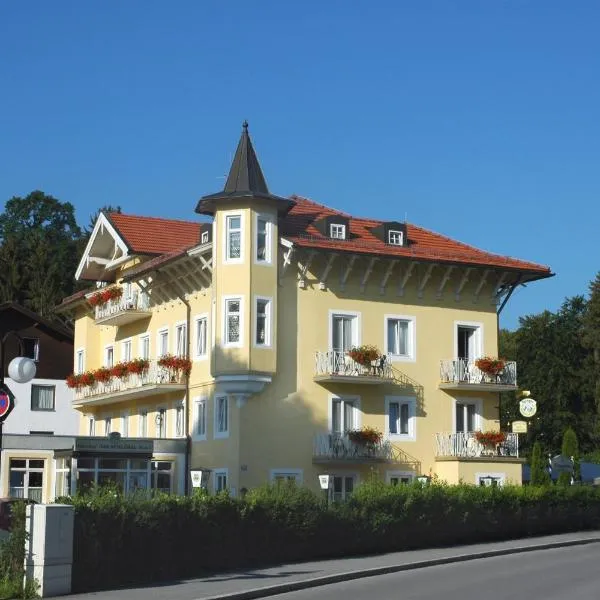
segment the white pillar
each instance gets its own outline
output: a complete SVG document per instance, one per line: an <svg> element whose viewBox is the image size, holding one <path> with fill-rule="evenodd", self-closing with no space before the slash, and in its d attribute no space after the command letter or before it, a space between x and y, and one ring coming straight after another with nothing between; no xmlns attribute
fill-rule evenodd
<svg viewBox="0 0 600 600"><path fill-rule="evenodd" d="M25 550L25 573L27 579L35 579L40 586L39 593L42 598L52 596L71 594L71 585L73 554L74 510L73 506L56 504L50 505L37 504L27 506L26 528L28 535Z"/></svg>

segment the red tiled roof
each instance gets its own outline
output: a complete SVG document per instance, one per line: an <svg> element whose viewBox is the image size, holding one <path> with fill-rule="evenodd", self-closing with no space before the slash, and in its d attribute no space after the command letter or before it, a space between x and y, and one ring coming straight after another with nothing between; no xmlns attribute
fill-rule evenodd
<svg viewBox="0 0 600 600"><path fill-rule="evenodd" d="M461 263L528 271L549 275L551 274L549 267L535 263L490 253L412 224L407 224L408 247L390 246L375 236L370 230L384 223L382 221L352 217L347 214L317 203L302 197L292 196L296 203L282 222L279 233L298 246L327 250L343 251L381 256L400 257L456 263ZM325 236L314 226L314 222L324 217L338 215L349 218L350 240L334 240Z"/></svg>
<svg viewBox="0 0 600 600"><path fill-rule="evenodd" d="M131 252L135 254L150 254L154 255L168 253L184 248L189 248L199 243L201 223L197 222L130 215L115 212L106 214L108 218L118 231L130 248Z"/></svg>
<svg viewBox="0 0 600 600"><path fill-rule="evenodd" d="M87 293L91 292L94 288L87 288L89 289L79 291L69 296L64 298L58 306L59 309L76 302L84 299Z"/></svg>

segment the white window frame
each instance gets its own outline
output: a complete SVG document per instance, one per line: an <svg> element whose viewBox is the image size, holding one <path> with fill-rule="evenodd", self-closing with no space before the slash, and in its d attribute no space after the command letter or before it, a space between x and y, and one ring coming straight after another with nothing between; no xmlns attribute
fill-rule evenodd
<svg viewBox="0 0 600 600"><path fill-rule="evenodd" d="M172 437L177 439L185 437L185 415L186 405L185 400L181 400L173 403L173 414ZM177 428L177 424L179 416L181 416L181 431L182 432L178 433Z"/></svg>
<svg viewBox="0 0 600 600"><path fill-rule="evenodd" d="M80 374L85 372L85 348L78 348L75 353L74 370L75 374Z"/></svg>
<svg viewBox="0 0 600 600"><path fill-rule="evenodd" d="M213 471L213 493L217 493L219 491L230 489L229 474L229 470L226 468L218 468ZM217 479L220 475L225 477L225 486L220 490L217 489Z"/></svg>
<svg viewBox="0 0 600 600"><path fill-rule="evenodd" d="M138 345L138 354L140 358L150 359L151 353L151 338L149 334L143 334L139 336ZM148 343L148 355L144 357L143 349L145 339Z"/></svg>
<svg viewBox="0 0 600 600"><path fill-rule="evenodd" d="M114 344L109 344L104 347L103 362L103 366L109 368L115 364L116 364L115 357L115 349ZM108 364L109 349L110 350L112 351L112 364Z"/></svg>
<svg viewBox="0 0 600 600"><path fill-rule="evenodd" d="M194 426L192 434L192 439L195 441L207 441L208 425L208 396L203 395L193 398L194 414ZM204 414L204 433L198 433L198 429L200 414L200 408L202 407Z"/></svg>
<svg viewBox="0 0 600 600"><path fill-rule="evenodd" d="M404 232L397 230L388 230L388 238L387 243L390 245L398 246L402 246L403 244ZM393 242L392 240L392 236L394 235L398 235L399 237L399 242Z"/></svg>
<svg viewBox="0 0 600 600"><path fill-rule="evenodd" d="M133 301L134 292L134 288L132 282L129 281L122 284L122 296L123 298L126 303L129 301Z"/></svg>
<svg viewBox="0 0 600 600"><path fill-rule="evenodd" d="M167 337L166 344L166 351L165 355L169 353L169 327L162 327L157 330L156 336L157 340L156 347L156 357L157 359L164 355L160 354L161 349L161 345L160 341L162 335L166 333Z"/></svg>
<svg viewBox="0 0 600 600"><path fill-rule="evenodd" d="M506 482L506 472L477 472L475 475L475 483L478 487L480 485L480 481L482 478L491 477L499 480L498 483L498 487L504 486Z"/></svg>
<svg viewBox="0 0 600 600"><path fill-rule="evenodd" d="M222 213L223 223L223 263L228 264L241 264L244 260L244 213L239 211L227 211ZM229 226L230 218L240 217L240 258L231 258L229 255L230 244L229 243L229 234L231 230Z"/></svg>
<svg viewBox="0 0 600 600"><path fill-rule="evenodd" d="M329 237L332 239L337 239L346 240L346 225L339 223L330 223L329 230ZM334 231L337 233L334 235ZM341 233L341 235L337 234Z"/></svg>
<svg viewBox="0 0 600 600"><path fill-rule="evenodd" d="M149 438L148 421L148 416L150 413L149 407L138 407L138 436L142 438Z"/></svg>
<svg viewBox="0 0 600 600"><path fill-rule="evenodd" d="M154 419L155 435L154 437L157 439L169 439L168 432L169 419L168 416L169 411L167 405L158 405L156 407ZM160 431L158 425L157 417L163 410L164 419ZM161 430L164 436L159 435Z"/></svg>
<svg viewBox="0 0 600 600"><path fill-rule="evenodd" d="M129 424L130 411L122 411L120 417L120 432L122 437L129 437Z"/></svg>
<svg viewBox="0 0 600 600"><path fill-rule="evenodd" d="M127 338L121 341L121 361L127 361L132 360L134 356L133 349L133 343L132 338ZM126 357L126 350L127 344L129 347L129 358Z"/></svg>
<svg viewBox="0 0 600 600"><path fill-rule="evenodd" d="M333 318L336 316L345 316L354 318L352 332L352 346L360 346L361 342L361 337L362 323L361 312L342 310L334 310L329 310L328 323L328 350L333 350Z"/></svg>
<svg viewBox="0 0 600 600"><path fill-rule="evenodd" d="M24 336L22 339L23 343L27 340L31 340L34 342L34 346L33 357L28 357L33 359L34 361L35 362L39 362L40 346L40 339L35 337L28 336Z"/></svg>
<svg viewBox="0 0 600 600"><path fill-rule="evenodd" d="M56 412L56 385L37 383L32 383L30 387L30 410L33 412ZM45 388L51 388L53 393L53 404L52 408L34 408L33 403L33 395L34 389Z"/></svg>
<svg viewBox="0 0 600 600"><path fill-rule="evenodd" d="M360 477L358 472L352 472L336 471L330 474L330 478L329 499L332 503L334 500L334 484L333 477L349 478L353 478L353 488L352 493L354 493L360 483ZM342 501L345 502L350 498L346 497L345 482Z"/></svg>
<svg viewBox="0 0 600 600"><path fill-rule="evenodd" d="M352 403L353 407L352 415L353 425L352 429L356 430L362 428L362 422L361 399L360 395L344 395L330 394L328 401L328 432L333 434L333 401L336 400L344 403L347 402ZM342 409L342 415L345 413Z"/></svg>
<svg viewBox="0 0 600 600"><path fill-rule="evenodd" d="M193 357L195 361L200 361L208 359L209 350L210 336L208 328L209 322L208 313L202 313L194 316L194 340ZM203 354L198 354L198 342L200 330L199 324L201 320L206 320L205 329L205 350Z"/></svg>
<svg viewBox="0 0 600 600"><path fill-rule="evenodd" d="M471 328L476 330L475 349L475 356L471 357L471 360L475 360L483 356L484 340L484 326L482 322L466 321L454 321L454 347L452 356L456 359L458 359L458 328L461 327Z"/></svg>
<svg viewBox="0 0 600 600"><path fill-rule="evenodd" d="M254 296L253 327L253 346L260 348L269 348L272 344L272 326L273 318L272 313L273 301L273 297L258 296ZM267 303L265 317L265 343L257 343L258 323L258 301L264 301Z"/></svg>
<svg viewBox="0 0 600 600"><path fill-rule="evenodd" d="M394 478L400 479L404 478L408 478L410 480L408 484L413 483L416 477L416 473L412 471L397 471L394 470L390 471L386 471L386 483L391 486L391 479Z"/></svg>
<svg viewBox="0 0 600 600"><path fill-rule="evenodd" d="M112 416L104 416L103 420L104 422L104 436L107 437L111 434L112 430Z"/></svg>
<svg viewBox="0 0 600 600"><path fill-rule="evenodd" d="M397 396L385 396L385 427L384 436L391 441L416 441L417 435L416 397L412 396ZM394 433L396 434L390 433L390 403L408 404L408 434Z"/></svg>
<svg viewBox="0 0 600 600"><path fill-rule="evenodd" d="M214 399L214 439L225 439L229 437L231 420L231 404L229 396L226 394L215 394ZM218 426L219 418L219 400L224 399L226 403L226 429L220 432Z"/></svg>
<svg viewBox="0 0 600 600"><path fill-rule="evenodd" d="M95 437L96 433L96 423L94 415L88 415L88 435L91 437Z"/></svg>
<svg viewBox="0 0 600 600"><path fill-rule="evenodd" d="M475 404L474 427L474 431L482 430L483 422L483 400L480 398L457 397L452 399L451 405L452 409L452 432L457 433L456 410L456 406L458 403L467 404Z"/></svg>
<svg viewBox="0 0 600 600"><path fill-rule="evenodd" d="M203 231L201 234L201 244L205 244L209 242L209 232L207 231Z"/></svg>
<svg viewBox="0 0 600 600"><path fill-rule="evenodd" d="M174 324L173 329L173 345L172 352L173 356L186 357L187 355L187 325L186 321L179 321ZM183 349L182 353L179 353L177 347L179 335L178 334L181 327L183 330Z"/></svg>
<svg viewBox="0 0 600 600"><path fill-rule="evenodd" d="M293 477L297 485L303 485L303 469L291 468L292 469L280 468L275 469L270 469L270 482L275 483L277 476L289 477Z"/></svg>
<svg viewBox="0 0 600 600"><path fill-rule="evenodd" d="M272 265L272 230L273 226L272 221L272 215L261 213L256 213L254 220L254 242L253 247L254 263L258 265ZM265 259L258 259L258 225L259 221L265 221L266 225L265 247Z"/></svg>
<svg viewBox="0 0 600 600"><path fill-rule="evenodd" d="M411 315L389 314L384 314L384 353L394 362L416 362L416 358L417 354L416 349L416 317ZM408 355L393 354L389 353L388 336L388 320L398 320L408 322Z"/></svg>
<svg viewBox="0 0 600 600"><path fill-rule="evenodd" d="M222 346L230 348L239 348L243 346L244 340L244 335L243 335L245 323L244 314L244 297L241 295L225 295L223 298L223 335ZM239 301L239 341L235 342L228 342L228 303L231 301Z"/></svg>

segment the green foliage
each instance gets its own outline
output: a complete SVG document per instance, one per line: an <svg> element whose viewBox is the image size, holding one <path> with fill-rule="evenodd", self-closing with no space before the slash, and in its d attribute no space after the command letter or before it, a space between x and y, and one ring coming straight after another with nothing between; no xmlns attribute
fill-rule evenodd
<svg viewBox="0 0 600 600"><path fill-rule="evenodd" d="M564 433L561 449L561 455L568 457L573 457L574 461L574 469L573 478L576 480L580 479L579 456L579 447L576 433L572 428L568 428ZM571 484L572 477L570 473L563 472L559 474L558 483L560 485L567 486Z"/></svg>
<svg viewBox="0 0 600 600"><path fill-rule="evenodd" d="M550 485L550 477L546 466L546 462L542 453L541 443L535 441L533 448L530 461L531 471L531 477L530 481L532 485Z"/></svg>
<svg viewBox="0 0 600 600"><path fill-rule="evenodd" d="M392 486L373 480L358 487L349 502L326 506L319 495L291 483L283 483L250 491L243 499L232 498L226 493L210 496L202 492L189 497L165 496L153 498L104 493L66 499L75 505L75 524L73 585L76 592L201 576L219 571L250 568L296 561L385 552L453 544L471 543L600 527L600 490L582 486L563 488L552 486L503 487L449 486L443 484Z"/></svg>

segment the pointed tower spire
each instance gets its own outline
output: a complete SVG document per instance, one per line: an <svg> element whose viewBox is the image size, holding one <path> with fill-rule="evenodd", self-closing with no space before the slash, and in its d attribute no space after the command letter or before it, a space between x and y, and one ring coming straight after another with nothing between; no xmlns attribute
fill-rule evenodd
<svg viewBox="0 0 600 600"><path fill-rule="evenodd" d="M229 172L223 191L202 197L199 201L196 208L196 213L213 215L216 209L233 200L254 198L276 202L279 214L286 214L296 202L292 200L277 196L270 193L248 132L248 123L244 120L242 132Z"/></svg>

